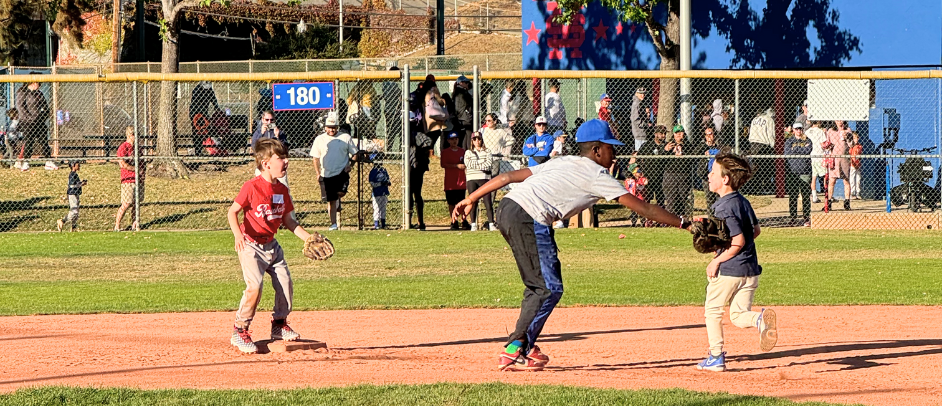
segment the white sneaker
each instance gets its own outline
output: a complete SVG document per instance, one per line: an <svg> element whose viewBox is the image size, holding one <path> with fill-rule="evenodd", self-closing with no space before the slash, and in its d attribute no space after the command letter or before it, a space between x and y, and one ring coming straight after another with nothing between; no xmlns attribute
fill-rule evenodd
<svg viewBox="0 0 942 406"><path fill-rule="evenodd" d="M17 169L21 169L21 165L20 161L16 161L12 166L12 168Z"/></svg>
<svg viewBox="0 0 942 406"><path fill-rule="evenodd" d="M476 223L472 223L471 226L470 231L478 231L478 224Z"/></svg>
<svg viewBox="0 0 942 406"><path fill-rule="evenodd" d="M328 231L334 231L339 229L338 225L336 224L331 224L328 229Z"/></svg>
<svg viewBox="0 0 942 406"><path fill-rule="evenodd" d="M44 169L49 170L58 170L59 168L54 162L50 160L51 161L47 161L44 166Z"/></svg>
<svg viewBox="0 0 942 406"><path fill-rule="evenodd" d="M498 229L495 223L491 222L490 224L489 222L489 230L492 231L497 231Z"/></svg>
<svg viewBox="0 0 942 406"><path fill-rule="evenodd" d="M29 163L23 160L19 169L22 171L28 171L30 168Z"/></svg>
<svg viewBox="0 0 942 406"><path fill-rule="evenodd" d="M559 229L564 228L564 224L563 221L559 220L560 221L555 221L553 224L553 228L555 229Z"/></svg>

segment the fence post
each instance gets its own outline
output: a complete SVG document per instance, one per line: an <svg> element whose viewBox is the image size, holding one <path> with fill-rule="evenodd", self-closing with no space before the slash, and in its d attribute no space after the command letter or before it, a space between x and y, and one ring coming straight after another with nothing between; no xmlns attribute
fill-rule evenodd
<svg viewBox="0 0 942 406"><path fill-rule="evenodd" d="M132 82L133 108L134 145L135 186L135 197L134 220L134 224L137 226L135 231L140 231L140 191L142 179L140 175L140 159L141 141L139 132L138 119L137 82Z"/></svg>
<svg viewBox="0 0 942 406"><path fill-rule="evenodd" d="M473 116L472 131L476 131L479 127L481 122L480 115L480 73L478 65L473 65L473 98L474 102L473 107Z"/></svg>
<svg viewBox="0 0 942 406"><path fill-rule="evenodd" d="M59 138L59 126L58 122L59 106L59 99L58 97L59 83L54 81L52 87L53 121L52 119L53 129L52 133L53 139L53 156L58 158L60 145ZM57 74L57 65L53 64L52 69L52 73L53 75Z"/></svg>
<svg viewBox="0 0 942 406"><path fill-rule="evenodd" d="M734 108L735 124L734 145L735 153L740 155L740 133L741 129L740 112L741 108L740 103L740 80L735 78L735 84L734 89L735 95Z"/></svg>
<svg viewBox="0 0 942 406"><path fill-rule="evenodd" d="M402 84L401 97L402 102L401 119L402 123L401 127L402 135L402 171L403 175L402 184L402 229L409 229L411 217L410 213L411 209L410 198L411 200L411 167L409 162L410 134L409 105L410 69L409 65L405 64L401 72L401 80Z"/></svg>

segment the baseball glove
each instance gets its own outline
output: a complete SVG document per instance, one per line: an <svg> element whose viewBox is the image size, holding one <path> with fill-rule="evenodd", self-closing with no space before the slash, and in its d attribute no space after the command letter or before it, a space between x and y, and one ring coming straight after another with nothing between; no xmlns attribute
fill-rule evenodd
<svg viewBox="0 0 942 406"><path fill-rule="evenodd" d="M693 237L693 246L699 253L713 253L720 249L730 248L731 242L731 238L729 234L729 230L724 220L712 216L707 218L703 218L693 222L691 230Z"/></svg>
<svg viewBox="0 0 942 406"><path fill-rule="evenodd" d="M306 257L312 260L325 260L331 257L335 252L333 244L324 236L316 232L312 232L308 238L305 241L302 252Z"/></svg>

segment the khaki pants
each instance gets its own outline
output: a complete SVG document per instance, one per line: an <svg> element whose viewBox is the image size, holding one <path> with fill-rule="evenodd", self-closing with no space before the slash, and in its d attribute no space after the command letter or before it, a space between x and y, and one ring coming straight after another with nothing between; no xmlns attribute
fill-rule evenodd
<svg viewBox="0 0 942 406"><path fill-rule="evenodd" d="M273 319L286 319L291 310L293 301L293 283L285 260L283 251L278 242L274 239L266 244L262 245L246 240L244 249L238 253L246 287L236 314L235 326L247 329L255 315L261 296L265 272L270 275L275 293L275 299L273 313Z"/></svg>
<svg viewBox="0 0 942 406"><path fill-rule="evenodd" d="M755 291L759 284L759 276L747 277L720 276L710 279L706 289L705 312L705 319L711 355L717 356L723 352L724 338L723 334L722 319L725 307L728 303L730 307L730 318L733 325L740 328L746 328L755 327L760 313L751 310Z"/></svg>

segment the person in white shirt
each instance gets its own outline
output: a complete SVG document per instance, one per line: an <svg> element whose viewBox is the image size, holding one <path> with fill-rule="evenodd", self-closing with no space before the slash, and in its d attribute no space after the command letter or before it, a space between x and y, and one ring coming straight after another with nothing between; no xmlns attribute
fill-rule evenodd
<svg viewBox="0 0 942 406"><path fill-rule="evenodd" d="M753 119L750 125L749 136L750 147L749 152L750 156L774 154L775 138L776 129L773 109L769 109L764 112ZM754 171L755 175L751 183L750 192L761 194L771 194L773 189L773 160L766 158L753 158Z"/></svg>
<svg viewBox="0 0 942 406"><path fill-rule="evenodd" d="M358 154L356 147L352 144L350 134L338 132L338 117L336 112L329 112L325 122L325 132L316 137L310 152L317 177L320 185L322 201L327 203L331 225L328 230L339 230L337 215L341 198L346 195L349 184L349 173L351 156L355 161Z"/></svg>
<svg viewBox="0 0 942 406"><path fill-rule="evenodd" d="M499 114L498 119L503 123L509 123L509 118L511 110L511 106L513 97L512 90L513 92L514 82L511 80L507 80L505 83L505 87L500 96Z"/></svg>
<svg viewBox="0 0 942 406"><path fill-rule="evenodd" d="M566 110L561 100L559 93L560 84L558 80L554 79L549 81L549 91L546 96L545 116L547 119L549 132L565 129L567 121L566 116Z"/></svg>
<svg viewBox="0 0 942 406"><path fill-rule="evenodd" d="M811 197L812 202L816 203L820 203L817 193L817 185L819 177L823 179L827 176L827 171L824 165L824 160L823 156L825 152L822 146L827 139L825 131L820 128L820 122L816 121L811 121L811 127L805 131L805 134L812 144L811 161L812 170L810 183ZM827 195L826 190L827 184L825 183L822 191Z"/></svg>
<svg viewBox="0 0 942 406"><path fill-rule="evenodd" d="M576 136L581 156L565 156L540 165L498 175L457 204L452 214L453 220L470 214L475 202L510 183L518 183L516 187L503 198L500 204L498 228L510 247L525 289L519 318L498 359L498 369L504 371L540 371L550 359L535 345L545 323L563 294L563 281L552 224L557 220L571 217L597 203L600 199L613 200L649 219L688 230L691 226L691 222L638 199L627 191L622 184L610 175L607 168L612 165L615 152L613 146L625 145L615 138L607 122L595 119L585 122L578 130Z"/></svg>
<svg viewBox="0 0 942 406"><path fill-rule="evenodd" d="M474 132L471 137L471 148L466 151L464 157L466 176L466 185L468 193L472 193L478 189L491 179L493 166L495 164L494 159L486 147L481 132ZM492 231L497 231L494 221L493 194L489 194L483 198L487 215L488 223L481 230L488 229ZM471 231L478 231L478 210L476 202L470 213Z"/></svg>

